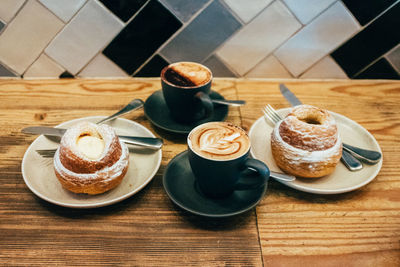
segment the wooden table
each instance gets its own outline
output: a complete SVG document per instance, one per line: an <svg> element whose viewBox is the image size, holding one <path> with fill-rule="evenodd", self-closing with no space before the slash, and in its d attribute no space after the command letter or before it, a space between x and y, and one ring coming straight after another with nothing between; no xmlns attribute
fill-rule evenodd
<svg viewBox="0 0 400 267"><path fill-rule="evenodd" d="M186 149L185 139L157 131L145 117L141 109L124 116L140 123L165 139L162 164L152 182L136 195L115 205L95 209L81 210L60 207L39 199L26 187L21 174L21 161L25 151L35 137L21 134L20 130L26 126L37 125L53 126L67 120L85 116L111 114L135 97L144 99L161 86L158 79L98 80L0 80L0 265L110 265L159 266L362 266L400 266L400 104L400 82L384 81L309 81L283 80L302 101L343 114L356 121L373 134L383 150L384 158L382 170L373 182L358 190L340 195L315 195L294 190L270 180L268 192L256 209L235 217L215 220L192 215L175 206L168 198L162 187L162 175L168 162L177 154ZM279 108L289 106L278 91L278 81L215 79L213 87L226 98L247 100L248 104L241 108L231 108L227 120L237 124L248 130L253 122L261 115L261 107L268 102Z"/></svg>

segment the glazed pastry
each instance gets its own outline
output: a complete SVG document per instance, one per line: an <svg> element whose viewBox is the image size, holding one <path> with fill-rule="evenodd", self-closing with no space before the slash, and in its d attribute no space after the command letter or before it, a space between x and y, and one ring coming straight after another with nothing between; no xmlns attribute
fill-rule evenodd
<svg viewBox="0 0 400 267"><path fill-rule="evenodd" d="M292 110L283 120L276 124L271 136L271 148L273 156L277 165L285 172L299 177L314 178L325 176L333 172L341 157L342 151L342 144L335 121L332 115L325 110L309 105L301 105L293 108Z"/></svg>
<svg viewBox="0 0 400 267"><path fill-rule="evenodd" d="M89 122L85 122L76 125L67 130L63 136L60 145L55 154L54 159L54 167L56 176L64 188L76 193L99 194L110 190L120 184L127 171L129 162L129 151L125 143L121 142L112 127L104 124L98 125Z"/></svg>

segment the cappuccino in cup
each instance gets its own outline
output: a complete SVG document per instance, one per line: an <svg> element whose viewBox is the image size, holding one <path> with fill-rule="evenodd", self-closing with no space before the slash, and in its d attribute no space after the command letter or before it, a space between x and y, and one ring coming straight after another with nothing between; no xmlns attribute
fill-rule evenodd
<svg viewBox="0 0 400 267"><path fill-rule="evenodd" d="M237 190L251 190L265 185L268 181L270 172L268 168L263 162L249 157L250 144L250 140L246 132L239 127L227 122L208 122L195 127L189 134L187 139L189 162L197 183L201 191L207 196L219 198L228 196ZM252 172L248 172L251 168Z"/></svg>
<svg viewBox="0 0 400 267"><path fill-rule="evenodd" d="M203 157L214 160L228 160L237 158L245 154L250 149L250 141L246 132L233 124L221 122L211 122L198 127L192 132L188 138L188 145L193 151Z"/></svg>
<svg viewBox="0 0 400 267"><path fill-rule="evenodd" d="M193 62L178 62L169 65L162 70L161 75L161 82L164 99L171 116L175 121L186 124L193 124L200 120L208 118L213 114L214 106L209 95L211 93L212 73L206 66Z"/></svg>
<svg viewBox="0 0 400 267"><path fill-rule="evenodd" d="M210 81L212 76L210 70L204 66L193 62L178 62L168 66L162 74L163 78L168 82L176 86L185 87L194 87L203 85Z"/></svg>

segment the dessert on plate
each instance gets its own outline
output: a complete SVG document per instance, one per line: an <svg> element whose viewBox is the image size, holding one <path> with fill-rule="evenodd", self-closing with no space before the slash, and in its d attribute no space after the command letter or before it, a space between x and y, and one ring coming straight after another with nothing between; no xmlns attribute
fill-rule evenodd
<svg viewBox="0 0 400 267"><path fill-rule="evenodd" d="M99 125L88 122L84 122L76 125L67 130L63 136L54 157L54 168L56 176L64 188L75 193L84 193L92 195L103 193L112 189L120 184L128 169L129 161L129 151L125 143L120 141L113 128L105 124Z"/></svg>
<svg viewBox="0 0 400 267"><path fill-rule="evenodd" d="M336 123L333 117L328 111L309 105L300 105L293 108L291 112L281 121L275 125L271 135L271 146L272 154L277 165L285 172L299 177L312 178L318 178L329 174L333 172L341 157L342 151L342 144Z"/></svg>

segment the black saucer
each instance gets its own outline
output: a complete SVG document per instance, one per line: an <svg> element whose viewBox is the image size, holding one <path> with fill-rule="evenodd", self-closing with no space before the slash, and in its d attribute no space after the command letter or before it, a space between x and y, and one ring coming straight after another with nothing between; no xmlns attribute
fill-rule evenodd
<svg viewBox="0 0 400 267"><path fill-rule="evenodd" d="M167 166L163 176L163 185L167 194L174 203L185 210L198 215L209 217L226 217L236 215L244 212L252 208L258 204L264 195L268 185L254 190L236 191L226 198L216 199L206 197L198 188L188 160L188 152L184 151L172 159Z"/></svg>
<svg viewBox="0 0 400 267"><path fill-rule="evenodd" d="M165 102L162 91L158 90L151 95L145 102L144 107L144 112L147 118L156 126L164 130L175 133L183 134L187 134L196 126L206 122L213 121L223 121L226 117L228 113L228 106L224 105L215 105L213 114L209 117L202 120L197 121L190 124L184 124L177 122L171 118L170 113ZM223 99L225 98L218 93L213 90L209 96L213 99Z"/></svg>

